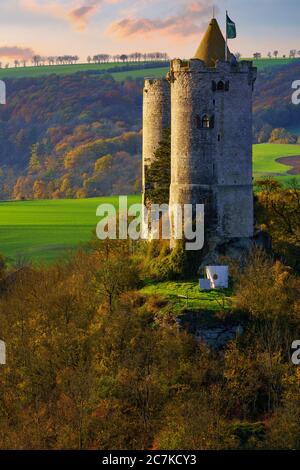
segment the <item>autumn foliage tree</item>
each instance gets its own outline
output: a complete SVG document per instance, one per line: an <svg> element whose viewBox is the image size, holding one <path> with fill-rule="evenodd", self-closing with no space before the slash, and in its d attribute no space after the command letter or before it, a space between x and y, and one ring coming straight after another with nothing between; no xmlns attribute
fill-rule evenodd
<svg viewBox="0 0 300 470"><path fill-rule="evenodd" d="M300 250L300 188L296 180L292 180L288 188L285 187L273 178L261 179L257 184L259 189L257 200L256 211L257 221L261 224L261 228L269 233L272 238L273 249L282 257L283 261L299 270Z"/></svg>

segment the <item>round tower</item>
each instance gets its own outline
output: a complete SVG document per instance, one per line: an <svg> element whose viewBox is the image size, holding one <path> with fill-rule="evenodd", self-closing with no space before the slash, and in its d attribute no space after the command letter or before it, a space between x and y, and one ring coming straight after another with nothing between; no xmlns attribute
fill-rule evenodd
<svg viewBox="0 0 300 470"><path fill-rule="evenodd" d="M158 148L162 140L164 130L170 128L170 85L166 79L145 79L143 94L143 201L146 206L151 206L151 201L146 193L152 188L152 183L147 177L147 169L151 166L155 159L155 152Z"/></svg>
<svg viewBox="0 0 300 470"><path fill-rule="evenodd" d="M213 18L194 58L188 61L172 60L169 78L171 85L171 171L170 204L204 204L206 229L210 230L210 239L215 238L217 243L236 238L247 238L253 236L252 148L252 98L253 86L256 76L256 71L251 62L237 62L229 51L225 54L226 44L217 22ZM229 60L225 61L226 54Z"/></svg>
<svg viewBox="0 0 300 470"><path fill-rule="evenodd" d="M202 61L194 61L185 62L177 59L172 61L170 78L171 84L171 127L172 131L171 140L171 174L170 203L187 204L193 204L200 203L202 198L210 191L214 178L213 164L214 146L214 117L213 100L209 99L211 92L210 82L200 75L206 70Z"/></svg>

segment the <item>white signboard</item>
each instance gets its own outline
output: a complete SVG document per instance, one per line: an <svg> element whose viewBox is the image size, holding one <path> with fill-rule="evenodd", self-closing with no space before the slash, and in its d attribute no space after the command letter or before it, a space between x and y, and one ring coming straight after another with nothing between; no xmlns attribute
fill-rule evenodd
<svg viewBox="0 0 300 470"><path fill-rule="evenodd" d="M228 266L207 266L206 269L206 275L209 280L210 280L211 288L213 289L224 288L228 288L228 279L229 273Z"/></svg>
<svg viewBox="0 0 300 470"><path fill-rule="evenodd" d="M6 346L5 342L0 340L0 364L2 365L6 364Z"/></svg>

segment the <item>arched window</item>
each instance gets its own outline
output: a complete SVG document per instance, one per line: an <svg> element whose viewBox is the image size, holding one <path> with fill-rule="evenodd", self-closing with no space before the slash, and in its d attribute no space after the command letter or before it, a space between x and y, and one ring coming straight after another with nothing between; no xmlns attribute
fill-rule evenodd
<svg viewBox="0 0 300 470"><path fill-rule="evenodd" d="M219 81L217 85L217 90L220 91L224 91L225 89L225 85L223 81Z"/></svg>
<svg viewBox="0 0 300 470"><path fill-rule="evenodd" d="M207 114L201 115L203 116L197 115L195 117L195 122L197 129L210 129L214 128L214 122L215 120L214 115L210 116Z"/></svg>
<svg viewBox="0 0 300 470"><path fill-rule="evenodd" d="M204 115L203 115L201 123L201 127L207 129L209 129L211 127L210 124L210 119L208 115L206 114Z"/></svg>

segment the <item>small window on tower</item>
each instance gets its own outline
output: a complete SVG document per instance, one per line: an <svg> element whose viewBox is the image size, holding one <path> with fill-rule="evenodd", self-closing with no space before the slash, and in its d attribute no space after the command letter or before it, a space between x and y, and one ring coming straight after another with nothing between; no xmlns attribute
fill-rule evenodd
<svg viewBox="0 0 300 470"><path fill-rule="evenodd" d="M200 128L205 129L210 129L214 128L214 126L215 120L214 115L210 116L206 114L204 115L203 115L199 122L197 119L197 128L199 123L200 125L199 129Z"/></svg>
<svg viewBox="0 0 300 470"><path fill-rule="evenodd" d="M217 85L215 81L212 81L212 91L215 92L217 88Z"/></svg>
<svg viewBox="0 0 300 470"><path fill-rule="evenodd" d="M224 91L225 89L225 85L223 81L219 81L217 85L217 90L220 91Z"/></svg>
<svg viewBox="0 0 300 470"><path fill-rule="evenodd" d="M229 91L229 81L226 81L225 84L225 91Z"/></svg>
<svg viewBox="0 0 300 470"><path fill-rule="evenodd" d="M201 127L207 129L209 129L211 127L210 123L210 119L208 115L206 113L202 118L202 123Z"/></svg>

